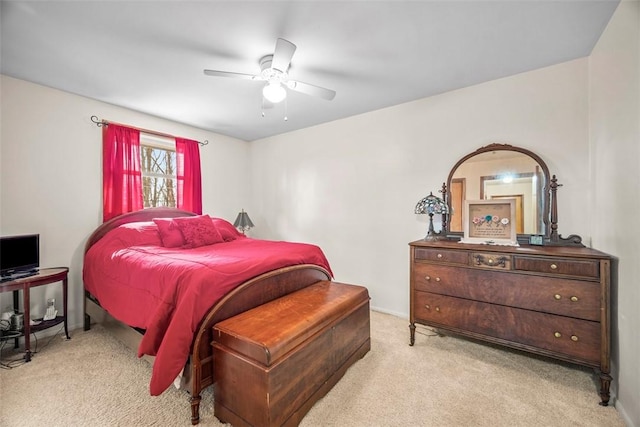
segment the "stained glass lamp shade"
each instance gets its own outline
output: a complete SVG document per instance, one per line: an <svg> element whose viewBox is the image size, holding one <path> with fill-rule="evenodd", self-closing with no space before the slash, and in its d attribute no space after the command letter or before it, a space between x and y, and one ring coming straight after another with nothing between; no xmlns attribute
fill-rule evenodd
<svg viewBox="0 0 640 427"><path fill-rule="evenodd" d="M435 196L430 191L430 194L419 201L415 208L415 214L429 214L429 227L428 232L424 239L426 241L434 241L440 239L439 233L435 233L433 225L433 214L449 214L449 209L446 203L441 199Z"/></svg>

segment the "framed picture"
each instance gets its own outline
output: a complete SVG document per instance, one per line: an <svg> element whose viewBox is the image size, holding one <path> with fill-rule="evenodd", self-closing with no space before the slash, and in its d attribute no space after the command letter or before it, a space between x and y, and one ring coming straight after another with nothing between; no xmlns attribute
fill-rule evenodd
<svg viewBox="0 0 640 427"><path fill-rule="evenodd" d="M510 197L509 199L475 200L466 200L464 208L464 236L461 241L464 243L473 243L517 246L516 221L516 199Z"/></svg>

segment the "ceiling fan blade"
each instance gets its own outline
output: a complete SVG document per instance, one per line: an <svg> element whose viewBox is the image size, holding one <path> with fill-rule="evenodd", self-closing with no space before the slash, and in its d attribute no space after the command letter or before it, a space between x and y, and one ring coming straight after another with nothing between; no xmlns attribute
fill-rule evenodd
<svg viewBox="0 0 640 427"><path fill-rule="evenodd" d="M209 70L205 69L204 72L205 75L219 77L227 77L240 79L255 80L263 80L260 76L248 74L240 73L229 72L213 70Z"/></svg>
<svg viewBox="0 0 640 427"><path fill-rule="evenodd" d="M292 58L294 53L296 49L296 45L282 38L278 38L276 44L275 50L273 56L271 68L273 68L283 72L287 72Z"/></svg>
<svg viewBox="0 0 640 427"><path fill-rule="evenodd" d="M336 92L332 90L310 84L293 80L288 80L287 85L289 88L298 92L312 96L319 97L330 101L334 99Z"/></svg>

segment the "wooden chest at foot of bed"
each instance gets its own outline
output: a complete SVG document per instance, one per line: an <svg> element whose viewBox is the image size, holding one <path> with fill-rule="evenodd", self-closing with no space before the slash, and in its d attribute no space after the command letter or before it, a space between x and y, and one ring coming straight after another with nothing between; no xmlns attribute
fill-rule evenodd
<svg viewBox="0 0 640 427"><path fill-rule="evenodd" d="M365 287L322 281L313 285L218 323L213 327L214 379L215 417L234 426L296 426L315 403L335 385L350 366L370 350L369 294Z"/></svg>

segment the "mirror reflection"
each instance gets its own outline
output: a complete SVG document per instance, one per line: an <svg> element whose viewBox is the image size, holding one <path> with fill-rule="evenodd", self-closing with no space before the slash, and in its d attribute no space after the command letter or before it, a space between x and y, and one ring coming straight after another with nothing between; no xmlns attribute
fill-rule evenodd
<svg viewBox="0 0 640 427"><path fill-rule="evenodd" d="M545 169L532 157L522 152L505 150L494 150L485 152L466 158L452 173L449 185L450 204L454 214L449 216L449 232L462 232L464 221L463 214L464 200L483 200L512 198L516 200L516 233L521 234L545 234L545 196Z"/></svg>

